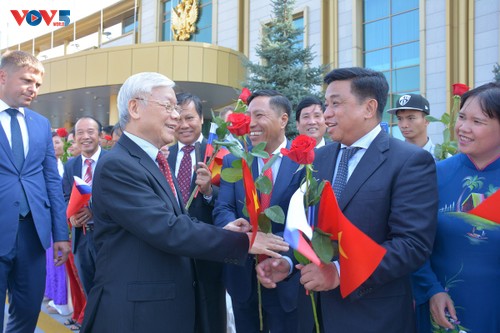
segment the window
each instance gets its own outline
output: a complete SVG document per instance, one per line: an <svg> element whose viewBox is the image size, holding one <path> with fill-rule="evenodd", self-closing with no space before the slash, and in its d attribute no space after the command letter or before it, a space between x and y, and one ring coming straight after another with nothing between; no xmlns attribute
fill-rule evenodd
<svg viewBox="0 0 500 333"><path fill-rule="evenodd" d="M400 96L407 93L420 93L420 64L419 15L419 0L363 0L364 65L368 68L383 72L389 83L389 95L386 109L393 107ZM397 125L397 119L384 111L383 121L388 121L391 128Z"/></svg>
<svg viewBox="0 0 500 333"><path fill-rule="evenodd" d="M199 7L198 15L198 19L196 23L196 29L195 33L191 34L190 41L194 41L210 43L212 42L212 0L202 0L197 2ZM170 41L174 40L173 34L171 28L171 19L172 11L182 0L164 0L162 3L162 35L161 37L162 41Z"/></svg>
<svg viewBox="0 0 500 333"><path fill-rule="evenodd" d="M122 34L126 34L134 30L134 16L131 16L123 20L122 25ZM135 29L137 29L137 21L135 21Z"/></svg>
<svg viewBox="0 0 500 333"><path fill-rule="evenodd" d="M299 48L303 48L305 47L304 42L304 33L305 29L304 22L304 14L305 13L301 12L294 15L293 16L293 27L299 30L303 33L300 33L296 38L295 43L295 47Z"/></svg>

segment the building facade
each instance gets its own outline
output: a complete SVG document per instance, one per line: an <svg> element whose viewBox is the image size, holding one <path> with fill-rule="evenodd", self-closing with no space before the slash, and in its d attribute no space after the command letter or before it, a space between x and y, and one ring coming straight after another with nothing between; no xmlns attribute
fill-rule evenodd
<svg viewBox="0 0 500 333"><path fill-rule="evenodd" d="M218 110L234 102L247 73L241 62L242 56L258 63L255 49L262 35L262 27L272 19L272 5L270 0L200 0L196 31L189 41L175 41L171 27L174 20L172 11L182 0L123 0L51 33L16 45L9 45L9 49L22 49L37 54L44 62L47 72L38 103L33 107L51 118L54 126L71 126L80 115L91 113L106 124L117 121L116 94L122 82L131 74L142 71L158 71L176 81L178 90L198 94L204 102L205 116L210 119L211 110ZM438 118L451 107L451 84L459 82L474 87L493 80L493 66L500 62L500 2L495 0L296 0L294 6L294 24L304 30L302 45L312 48L315 55L313 65L327 65L329 69L340 67L363 66L384 72L390 84L389 109L403 93L419 93L427 97L431 106L431 115ZM429 128L432 139L440 143L442 127L433 123ZM391 124L394 136L399 136L394 120L386 113L383 120Z"/></svg>

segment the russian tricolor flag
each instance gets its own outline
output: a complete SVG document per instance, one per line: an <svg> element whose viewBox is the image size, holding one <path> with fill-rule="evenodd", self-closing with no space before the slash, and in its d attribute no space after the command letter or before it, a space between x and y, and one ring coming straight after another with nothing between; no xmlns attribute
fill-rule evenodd
<svg viewBox="0 0 500 333"><path fill-rule="evenodd" d="M74 215L82 208L87 205L91 197L92 187L80 178L74 175L74 182L67 209L67 219Z"/></svg>
<svg viewBox="0 0 500 333"><path fill-rule="evenodd" d="M320 266L321 262L315 252L310 245L310 241L313 236L313 231L310 225L308 224L304 208L304 189L299 188L293 195L290 201L284 233L284 240L290 244L289 245L316 265Z"/></svg>

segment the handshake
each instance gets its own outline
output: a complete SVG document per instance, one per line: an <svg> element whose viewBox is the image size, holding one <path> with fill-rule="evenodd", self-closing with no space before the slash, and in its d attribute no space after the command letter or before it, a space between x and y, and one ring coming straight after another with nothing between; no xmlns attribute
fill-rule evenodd
<svg viewBox="0 0 500 333"><path fill-rule="evenodd" d="M249 248L249 253L254 254L263 254L275 258L279 258L283 257L278 252L285 252L289 250L289 245L284 241L282 237L269 233L269 234L258 231L255 238L253 245ZM250 242L252 233L251 232L252 227L248 221L242 218L239 218L227 224L223 229L229 230L235 232L247 233Z"/></svg>

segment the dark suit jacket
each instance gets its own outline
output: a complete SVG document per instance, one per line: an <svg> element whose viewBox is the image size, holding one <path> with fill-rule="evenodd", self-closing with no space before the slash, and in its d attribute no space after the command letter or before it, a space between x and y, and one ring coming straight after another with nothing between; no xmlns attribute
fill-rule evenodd
<svg viewBox="0 0 500 333"><path fill-rule="evenodd" d="M75 157L68 160L64 167L64 171L62 183L63 183L63 187L64 197L67 205L70 198L75 176L82 178L82 156L80 155ZM72 225L72 249L74 254L77 248L78 242L83 232L83 228L76 228ZM98 161L107 151L102 148Z"/></svg>
<svg viewBox="0 0 500 333"><path fill-rule="evenodd" d="M42 245L46 250L51 244L51 234L54 241L68 241L68 229L65 217L65 207L61 187L61 182L57 167L57 163L52 142L51 127L48 119L29 109L25 108L25 117L29 138L29 150L21 170L16 168L9 141L1 125L0 128L0 256L7 254L14 246L18 232L19 216L19 202L24 188L39 238Z"/></svg>
<svg viewBox="0 0 500 333"><path fill-rule="evenodd" d="M340 207L347 218L362 231L385 248L387 252L379 266L368 280L344 300L341 296L339 289L320 293L324 332L347 333L378 332L414 332L415 330L410 274L425 262L431 252L435 234L437 213L437 189L435 163L432 156L426 151L416 146L391 138L383 130L370 145L350 178L339 202ZM314 165L317 172L314 176L319 179L332 180L340 144L335 142L318 150Z"/></svg>
<svg viewBox="0 0 500 333"><path fill-rule="evenodd" d="M227 323L226 313L225 290L222 279L222 272L223 264L218 262L202 260L196 260L196 265L198 276L198 280L203 290L206 300L206 304L208 315L207 332L211 332L216 333L225 331ZM214 204L218 196L219 190L218 186L212 186L213 190L210 202L204 199L202 194L198 193L197 197L193 199L188 211L189 215L203 222L213 225L212 213L214 208ZM174 172L179 148L177 143L169 148L170 153L168 157L168 162L173 173ZM204 138L200 145L200 156L203 160L206 150L207 142ZM196 173L193 173L190 189L190 193L195 189Z"/></svg>
<svg viewBox="0 0 500 333"><path fill-rule="evenodd" d="M243 182L239 181L235 183L231 183L221 180L221 185L218 199L213 213L215 224L222 227L234 219L242 217L248 219L243 213L245 198ZM226 287L232 298L240 302L244 302L248 301L251 295L256 292L256 285L252 284L252 280L256 274L255 269L255 261L253 256L249 256L244 267L225 265L224 278ZM303 175L303 171L297 172L299 165L291 160L287 157L283 157L272 193L270 205L279 205L283 210L286 216L288 209L290 198L299 186ZM297 308L297 295L299 287L298 279L300 275L296 274L286 281L278 283L277 288L281 307L285 312L289 312ZM272 222L272 233L282 235L284 229L284 225ZM227 155L224 159L223 164L223 168L230 167L235 158L233 155ZM252 165L252 171L255 180L258 175L258 164L256 159ZM263 306L266 306L266 294L267 290L263 287ZM288 149L290 144L288 141L287 147Z"/></svg>
<svg viewBox="0 0 500 333"><path fill-rule="evenodd" d="M93 196L93 210L95 218L94 238L97 250L96 277L88 300L82 332L102 333L115 332L194 332L195 322L195 278L191 258L239 263L245 262L249 245L247 235L228 231L191 219L179 205L165 178L154 161L124 133L112 150L100 159L94 175Z"/></svg>

